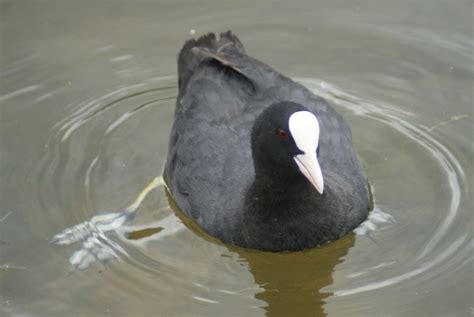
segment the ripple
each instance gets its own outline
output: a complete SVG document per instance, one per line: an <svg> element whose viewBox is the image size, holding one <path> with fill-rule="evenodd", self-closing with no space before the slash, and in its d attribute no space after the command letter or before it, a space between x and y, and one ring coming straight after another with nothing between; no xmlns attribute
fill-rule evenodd
<svg viewBox="0 0 474 317"><path fill-rule="evenodd" d="M75 192L84 194L83 198L89 207L94 205L94 200L89 198L94 194L93 181L103 168L107 156L102 153L107 150L110 139L116 137L114 132L124 132L119 127L128 123L135 117L150 107L162 104L176 98L175 76L149 78L143 83L122 87L98 97L83 100L72 106L69 114L53 125L45 154L38 167L39 180L43 184L59 181L71 163L71 153L78 150L76 142L81 138L72 138L74 133L86 133L92 128L100 132L86 141L94 145L85 154L77 180L83 179L82 183L76 182ZM152 240L161 239L180 230L184 226L176 221L177 217L166 217L160 221L150 222L146 228L142 225L132 225L132 221L135 217L140 204L151 189L164 186L158 177L139 196L134 203L125 209L112 212L93 212L98 215L72 226L55 235L51 242L58 244L80 243L80 248L71 255L69 261L72 269L84 269L97 262L105 263L111 260L131 262L138 266L147 263L146 270L162 265L137 254L137 250L130 250L130 246L142 247ZM51 210L51 202L45 198L51 196L49 186L40 186L40 198L46 210ZM142 238L138 240L129 240L128 233L141 231ZM67 197L60 186L54 186L58 197ZM144 231L154 233L153 239L142 236ZM74 210L76 218L85 218ZM84 210L87 214L93 210ZM160 214L160 207L155 213ZM169 205L165 209L169 213ZM136 261L141 258L142 263Z"/></svg>
<svg viewBox="0 0 474 317"><path fill-rule="evenodd" d="M459 252L461 248L468 240L465 233L458 237L447 246L439 245L449 236L453 239L454 232L451 230L458 216L465 179L465 175L462 166L455 156L448 150L446 146L436 139L430 134L431 130L411 123L404 118L413 116L412 114L400 110L399 108L381 103L373 104L351 95L332 85L315 79L302 78L298 80L311 89L317 94L359 116L378 121L401 133L406 139L410 140L429 153L431 158L436 161L442 170L450 190L449 195L449 204L443 218L432 235L427 238L422 249L412 263L397 263L405 268L400 274L374 282L355 287L335 290L334 294L338 296L345 296L374 290L386 287L405 281L430 270L437 266L441 266L457 252ZM373 224L366 222L356 229L355 233L364 234L368 230L374 229ZM348 276L353 278L361 276L368 271L350 273Z"/></svg>
<svg viewBox="0 0 474 317"><path fill-rule="evenodd" d="M12 98L31 92L38 90L41 86L37 84L35 85L33 85L22 88L7 94L0 96L0 102L2 102Z"/></svg>
<svg viewBox="0 0 474 317"><path fill-rule="evenodd" d="M374 290L393 285L414 277L431 269L435 266L440 264L451 256L461 247L466 240L466 235L464 235L453 242L449 247L445 249L434 258L422 264L417 268L394 277L373 283L367 284L363 286L354 288L338 290L333 293L337 296L345 296Z"/></svg>
<svg viewBox="0 0 474 317"><path fill-rule="evenodd" d="M88 219L65 229L53 238L53 242L60 244L78 244L77 249L68 257L71 269L85 269L96 263L105 264L112 260L127 264L149 274L160 274L167 270L166 277L178 279L175 285L188 285L190 281L198 281L201 274L193 270L189 271L186 263L180 263L180 257L176 253L178 249L193 250L194 262L200 256L206 257L223 247L206 241L194 233L189 232L171 210L167 202L160 204L154 212L160 219L150 219L140 224L135 223L140 205L150 190L144 190L132 205L122 210L98 214L93 207L95 200L88 198L94 194L93 182L105 167L114 161L106 155L107 148L114 146L110 142L123 132L134 117L145 109L176 99L176 86L168 84L168 80L176 81L174 76L151 78L144 83L120 88L101 96L82 101L71 107L71 113L54 125L50 146L53 150L43 163L44 175L52 175L55 179L62 174L71 158L70 147L79 139L79 135L93 128L97 129L95 135L93 151L88 151L87 157L78 171L78 178L83 180L75 185L83 191L84 199L88 200L90 208L82 215L76 213L75 218ZM350 287L340 287L332 292L337 296L342 297L375 290L404 282L438 267L444 269L443 264L455 254L462 251L467 239L466 235L459 236L446 247L439 245L449 234L457 217L462 194L462 183L465 177L462 166L446 146L432 136L429 129L409 122L415 115L392 105L373 104L351 95L328 83L316 79L300 78L300 82L321 96L368 122L372 120L382 123L403 136L407 140L415 143L435 160L445 174L449 190L449 206L437 229L425 240L421 251L413 261L388 260L370 265L362 270L345 274L345 279L353 281ZM375 241L372 234L397 227L396 216L388 206L378 206L376 194L376 207L369 217L355 232L358 236L366 236ZM195 283L196 290L188 297L211 306L227 300L217 294L239 296L224 288L213 288L214 279L210 278L209 283ZM388 268L402 270L398 274L368 282L363 280L368 276L382 272ZM234 260L230 259L221 269L230 274L242 271L242 263ZM253 298L253 293L266 291L262 285L256 288L248 287L252 294L244 297ZM158 138L157 142L166 143L166 136ZM132 283L144 285L149 282L141 280ZM119 183L126 185L127 179L119 178ZM185 234L185 240L178 238L177 233ZM164 189L162 184L151 187ZM124 138L125 143L136 140ZM126 164L119 161L120 166L127 168ZM78 132L78 137L74 139L73 134ZM157 240L163 243L156 247ZM203 287L209 290L202 294ZM121 275L118 280L125 279ZM121 150L114 147L113 151ZM129 277L134 280L139 277Z"/></svg>
<svg viewBox="0 0 474 317"><path fill-rule="evenodd" d="M464 172L460 163L448 149L440 142L426 132L421 128L403 119L407 114L406 112L398 111L396 107L379 104L375 105L371 104L345 92L334 86L325 82L312 79L301 78L299 81L311 88L315 93L335 102L339 105L359 116L364 116L373 118L392 127L431 153L432 157L437 160L445 173L448 180L451 193L450 205L445 218L434 234L426 244L419 258L424 257L435 248L441 239L446 236L457 214L461 199L461 187L459 179L464 180Z"/></svg>
<svg viewBox="0 0 474 317"><path fill-rule="evenodd" d="M133 55L120 55L122 56L118 56L110 59L110 61L115 63L119 62L123 62L129 60L133 58Z"/></svg>

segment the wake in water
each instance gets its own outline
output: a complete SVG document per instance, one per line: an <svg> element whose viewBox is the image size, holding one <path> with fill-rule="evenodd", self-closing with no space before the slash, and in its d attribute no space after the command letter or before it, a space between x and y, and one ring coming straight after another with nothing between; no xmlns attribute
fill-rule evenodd
<svg viewBox="0 0 474 317"><path fill-rule="evenodd" d="M112 259L120 261L131 258L124 245L142 246L148 242L162 239L181 230L185 227L176 216L172 214L159 221L142 226L133 225L133 221L142 202L153 189L166 186L162 177L158 176L147 186L141 192L133 203L125 209L115 212L101 212L86 221L65 229L53 237L50 242L61 245L67 245L75 243L81 243L80 248L70 256L69 261L72 269L85 269L96 262L105 263ZM316 80L304 79L299 79L303 84L329 100L337 99L337 103L349 109L358 115L367 116L381 112L380 108L362 102L356 98L344 93L331 85ZM373 238L374 232L394 223L393 217L376 206L369 215L367 220L354 230L355 235L366 237L375 242ZM131 115L134 111L147 106L156 100L151 101L147 101L124 115L107 129L106 134L113 130ZM118 102L113 101L98 109L92 108L82 114L83 116L81 122L86 122L88 118L93 117ZM150 89L144 92L163 90L174 87L166 87ZM167 100L177 96L168 96L157 100ZM73 130L62 136L63 141ZM96 157L91 166L98 162ZM386 116L388 111L384 110L382 114Z"/></svg>
<svg viewBox="0 0 474 317"><path fill-rule="evenodd" d="M121 261L122 257L130 257L125 249L109 237L110 234L114 234L127 244L139 245L152 240L158 240L175 233L186 227L173 214L161 220L144 226L133 226L132 223L142 202L153 189L166 186L162 177L156 177L149 185L144 188L132 204L120 212L101 213L83 222L68 228L57 234L51 240L51 242L59 245L67 245L78 242L82 243L79 250L75 251L69 258L69 262L73 270L79 269L81 270L86 269L96 262L99 262L104 264L111 260L116 260ZM381 225L393 221L393 217L376 207L369 215L368 219L355 229L354 233L372 239L372 233Z"/></svg>

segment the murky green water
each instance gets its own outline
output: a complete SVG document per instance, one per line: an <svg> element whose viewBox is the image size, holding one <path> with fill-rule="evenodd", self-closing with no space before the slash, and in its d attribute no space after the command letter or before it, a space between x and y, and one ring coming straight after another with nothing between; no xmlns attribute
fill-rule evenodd
<svg viewBox="0 0 474 317"><path fill-rule="evenodd" d="M262 1L202 2L146 1L1 1L0 13L0 315L13 316L324 316L470 316L474 310L473 233L473 22L471 1ZM233 30L247 47L248 52L327 98L347 118L353 129L355 143L374 190L376 211L373 221L363 226L371 233L351 236L321 248L297 253L272 254L227 247L182 224L183 219L171 209L164 188L158 184L140 203L127 209L150 181L160 174L164 162L176 93L176 54L192 28L197 32ZM52 243L52 237L68 228L65 236Z"/></svg>

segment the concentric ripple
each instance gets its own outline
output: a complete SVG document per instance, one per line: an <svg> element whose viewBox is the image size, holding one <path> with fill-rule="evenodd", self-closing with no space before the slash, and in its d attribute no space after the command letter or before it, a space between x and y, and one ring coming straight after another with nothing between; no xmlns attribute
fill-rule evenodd
<svg viewBox="0 0 474 317"><path fill-rule="evenodd" d="M451 270L453 258L459 264L472 259L473 244L467 233L461 233L456 236L456 232L453 227L457 220L460 205L465 186L465 179L463 167L451 151L431 134L432 129L414 124L409 121L415 115L400 110L396 107L380 103L370 103L345 92L338 88L323 81L302 78L300 82L333 103L356 116L363 117L369 127L371 120L378 121L402 136L408 142L412 142L416 144L417 151L426 151L429 156L439 167L442 175L419 175L415 177L440 177L445 180L449 191L444 193L448 202L442 218L437 224L430 224L434 229L428 236L422 233L423 241L420 248L412 251L416 256L403 262L393 261L379 263L366 263L367 268L359 272L346 273L346 278L349 278L351 286L336 286L331 288L336 296L347 296L375 290L416 279L423 279L419 275L426 275L434 271L440 272ZM397 219L400 215L394 210L390 210L395 206L383 206L384 210L394 217L395 223L392 229L397 231ZM378 277L376 272L383 272L386 266L396 265L395 274L386 276L382 273ZM375 201L384 199L384 189L375 187ZM367 283L367 274L369 274L371 282ZM414 156L419 155L412 152Z"/></svg>
<svg viewBox="0 0 474 317"><path fill-rule="evenodd" d="M172 298L176 289L181 289L182 295L200 305L213 305L219 312L234 304L251 310L264 308L270 311L280 306L282 295L290 302L300 300L290 294L297 293L299 298L307 298L305 304L317 310L341 304L341 300L363 293L378 290L393 291L389 286L426 280L471 260L473 244L468 234L454 230L458 222L460 204L464 195L465 173L462 165L453 154L432 132L436 127L426 127L415 123L416 116L394 105L365 101L326 82L315 79L301 78L297 80L332 103L348 120L353 128L354 141L369 176L375 195L375 209L357 230L355 242L347 238L311 252L277 255L250 252L211 242L190 224L188 229L170 207L160 175L166 155L169 128L172 122L176 93L175 76L153 78L140 84L128 86L66 106L66 115L53 125L44 152L32 174L37 176L38 201L45 212L38 221L38 225L57 229L50 237L52 242L67 248L54 247L58 256L68 259L70 269L107 268L109 272L109 287L132 285L123 295L145 297L144 289ZM286 271L288 261L305 271L313 268L320 272L305 290L293 290L294 285L302 285L298 275ZM429 215L426 199L435 199L430 189L440 187L439 204L432 208L444 208L444 212L437 211L430 221L417 222L418 214ZM413 190L413 195L406 196L407 180L420 183L421 189ZM415 239L401 247L399 241L406 236ZM150 276L174 286L156 285ZM272 262L270 275L260 267ZM29 93L30 88L15 94ZM396 200L398 194L406 195Z"/></svg>
<svg viewBox="0 0 474 317"><path fill-rule="evenodd" d="M439 242L448 234L451 227L456 218L461 197L461 186L464 176L462 166L444 145L430 135L428 129L410 123L407 119L411 114L398 110L393 106L381 104L374 105L342 91L334 86L322 81L302 78L298 80L311 89L317 94L322 96L356 116L378 121L386 125L402 135L409 141L415 142L419 147L429 152L432 158L438 162L446 176L450 191L450 202L445 215L438 227L431 236L426 239L422 250L418 255L415 262L420 263L436 249L436 254L439 255ZM171 76L155 79L154 85L159 84L160 88L142 89L146 84L136 85L120 89L88 102L81 103L76 110L55 125L56 132L55 139L61 141L51 145L61 148L76 130L85 128L96 117L107 118L107 111L120 106L121 103L132 101L134 106L124 112L106 126L103 136L96 145L97 153L87 153L93 157L89 164L85 164L86 169L83 182L81 186L86 194L85 199L89 199L91 176L100 160L102 150L106 145L109 135L140 110L175 98L175 86L166 83L175 79ZM375 224L391 222L390 210L383 211L377 208L368 221L355 231L364 235L367 230L375 230ZM336 291L337 295L346 295L360 291L371 290L402 281L406 276L411 277L413 273L405 273L403 277L380 281L353 289ZM462 245L466 237L460 237L445 249L452 250L443 256L448 257ZM165 96L153 97L137 101L141 97L147 96L157 92L165 93ZM41 170L45 173L50 173L47 166L42 166ZM120 225L116 225L116 229L130 222L120 221ZM424 272L423 265L412 272ZM48 157L43 162L51 162L57 160ZM445 259L437 257L437 263ZM433 265L433 261L428 261L429 265ZM57 149L60 154L62 149Z"/></svg>
<svg viewBox="0 0 474 317"><path fill-rule="evenodd" d="M473 312L474 284L473 206L472 87L474 68L472 49L472 3L468 1L379 1L323 2L247 1L184 3L173 1L97 1L87 6L71 1L2 1L1 10L0 89L0 316L17 316L369 316L469 316ZM176 55L185 40L211 31L220 32L229 29L238 35L250 55L293 77L332 103L351 125L354 143L373 190L376 208L355 233L322 247L302 252L273 254L225 246L204 235L171 207L159 178L166 156L177 91L176 74Z"/></svg>
<svg viewBox="0 0 474 317"><path fill-rule="evenodd" d="M84 221L64 230L53 237L52 242L64 245L80 242L82 246L72 254L69 260L72 268L84 269L97 261L104 263L114 259L127 262L134 261L124 245L124 242L130 246L144 245L147 240L141 225L132 226L139 207L150 191L158 187L163 188L163 182L160 176L161 170L160 162L145 162L158 167L153 171L155 178L140 194L132 204L125 208L122 206L111 212L99 212L90 207L97 205L94 201L96 176L108 173L103 171L114 157L106 153L113 139L118 137L113 133L129 129L129 124L138 128L133 121L135 117L146 118L149 111L169 116L172 102L176 97L175 76L151 78L145 83L124 87L72 107L70 113L53 126L47 146L49 150L39 165L38 172L41 183L39 187L40 199L45 209L52 210L50 203L45 197L51 194L49 184L53 184L72 168L77 168L74 189L76 195L80 193L85 209L73 208L73 217ZM173 227L183 227L170 211L165 198L161 196L154 210L154 215L162 219L148 223L148 227L160 229L150 231L154 233L161 232L160 239L176 231ZM74 138L75 134L87 133L94 129L94 136L89 140L80 163L75 165L77 157L73 152L80 153L82 145ZM127 239L127 234L136 230L142 230L139 243L132 238ZM126 168L128 164L123 158L118 158L118 168ZM65 195L61 186L52 186L58 196ZM120 177L117 186L122 186L129 181ZM140 143L132 140L124 139L124 143ZM136 194L123 199L131 201ZM88 221L86 216L92 213L92 217ZM159 141L164 145L166 137ZM160 215L166 215L163 219ZM162 162L164 157L159 158Z"/></svg>

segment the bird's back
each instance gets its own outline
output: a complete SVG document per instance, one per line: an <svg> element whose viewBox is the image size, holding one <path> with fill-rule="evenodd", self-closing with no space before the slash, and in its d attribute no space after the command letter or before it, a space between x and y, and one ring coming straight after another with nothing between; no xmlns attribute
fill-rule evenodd
<svg viewBox="0 0 474 317"><path fill-rule="evenodd" d="M242 76L216 60L193 50L193 48L205 49L209 52L216 52L224 47L226 51L235 54L244 54L243 48L236 38L229 32L221 35L221 40L217 41L212 33L197 40L189 40L182 49L178 58L179 94L176 105L175 121L171 132L169 150L165 171L165 175L171 192L180 209L210 234L229 242L235 241L240 232L241 214L246 190L254 177L250 146L250 133L252 125L259 108L253 101L253 87Z"/></svg>

